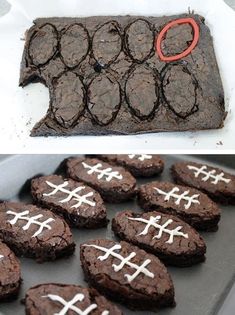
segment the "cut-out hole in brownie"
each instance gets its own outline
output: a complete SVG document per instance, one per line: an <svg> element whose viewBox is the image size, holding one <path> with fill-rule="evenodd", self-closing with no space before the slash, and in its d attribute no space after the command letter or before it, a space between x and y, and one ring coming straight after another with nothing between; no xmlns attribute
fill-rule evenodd
<svg viewBox="0 0 235 315"><path fill-rule="evenodd" d="M68 27L63 33L61 37L60 44L60 50L62 58L64 62L67 67L72 68L76 67L82 60L84 60L89 50L89 36L88 32L84 27L82 24L73 24Z"/></svg>
<svg viewBox="0 0 235 315"><path fill-rule="evenodd" d="M127 103L130 108L131 112L140 119L143 120L151 117L158 105L159 95L159 82L158 75L150 68L145 65L135 65L132 69L129 75L125 84L125 94Z"/></svg>
<svg viewBox="0 0 235 315"><path fill-rule="evenodd" d="M94 58L101 67L106 67L116 60L122 49L122 41L120 28L119 24L115 21L109 21L98 28L94 34L92 44L92 49Z"/></svg>
<svg viewBox="0 0 235 315"><path fill-rule="evenodd" d="M154 33L153 31L150 23L142 19L137 19L127 26L125 30L125 45L127 52L132 59L136 62L141 63L148 59L150 57L154 50Z"/></svg>
<svg viewBox="0 0 235 315"><path fill-rule="evenodd" d="M85 107L85 88L79 76L74 73L69 71L63 74L58 78L53 80L53 87L51 91L51 95L52 105L51 103L52 112L57 122L63 127L68 128L74 125L81 114L82 114Z"/></svg>
<svg viewBox="0 0 235 315"><path fill-rule="evenodd" d="M120 86L114 77L109 74L100 74L95 77L91 82L88 87L88 109L94 120L97 124L102 125L106 125L112 122L116 117L120 108L121 102L121 95Z"/></svg>
<svg viewBox="0 0 235 315"><path fill-rule="evenodd" d="M178 116L182 118L185 118L193 113L198 110L197 99L198 87L198 83L195 77L189 70L185 63L172 63L167 65L164 69L162 73L162 88L163 96L170 109Z"/></svg>
<svg viewBox="0 0 235 315"><path fill-rule="evenodd" d="M36 66L40 66L45 64L54 56L57 51L58 45L58 34L56 28L51 24L46 24L41 27L35 31L30 40L28 53L32 63Z"/></svg>
<svg viewBox="0 0 235 315"><path fill-rule="evenodd" d="M193 33L191 25L187 24L183 24L181 25L177 25L171 28L166 32L164 40L163 39L161 47L165 56L172 56L177 55L186 50L191 43L193 39Z"/></svg>

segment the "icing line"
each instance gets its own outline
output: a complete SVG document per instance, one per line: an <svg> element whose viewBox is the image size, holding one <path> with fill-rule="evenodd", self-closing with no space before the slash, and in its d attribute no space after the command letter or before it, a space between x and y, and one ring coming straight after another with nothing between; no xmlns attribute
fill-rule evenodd
<svg viewBox="0 0 235 315"><path fill-rule="evenodd" d="M67 181L59 185L56 185L48 181L46 181L47 185L54 189L52 192L48 193L44 193L43 196L50 196L54 195L58 192L62 192L68 195L67 197L62 200L58 201L61 203L65 203L71 201L71 200L78 201L77 203L70 207L71 208L79 208L83 203L91 206L95 206L97 204L96 203L87 199L88 197L92 197L94 195L93 192L90 192L84 195L78 195L77 193L86 188L83 186L78 187L71 191L64 188L67 186L68 186L69 182Z"/></svg>
<svg viewBox="0 0 235 315"><path fill-rule="evenodd" d="M122 270L122 268L126 265L134 269L135 269L135 271L132 275L128 274L124 274L125 279L126 278L129 283L133 281L138 275L142 273L148 277L153 278L154 278L154 274L147 269L146 267L151 263L151 259L146 259L140 266L136 264L131 262L130 260L136 256L136 252L132 252L125 258L121 255L116 252L115 251L115 250L119 250L122 248L120 244L116 244L109 249L106 248L101 246L85 244L82 246L92 247L102 251L105 253L103 256L99 256L97 259L101 261L108 259L110 255L111 256L116 258L120 260L120 264L119 265L113 264L112 266L115 272Z"/></svg>
<svg viewBox="0 0 235 315"><path fill-rule="evenodd" d="M216 174L216 170L215 169L211 169L213 170L207 172L207 166L204 165L199 168L191 165L187 165L187 168L191 170L195 171L194 174L195 178L198 178L200 174L205 176L200 179L205 182L209 180L211 180L211 183L216 185L218 182L222 181L226 183L228 183L232 180L224 177L225 174L222 172L218 174Z"/></svg>
<svg viewBox="0 0 235 315"><path fill-rule="evenodd" d="M42 222L41 222L37 220L43 217L43 215L42 214L36 215L31 217L25 216L29 214L29 212L28 210L18 213L10 210L6 212L8 213L7 214L16 216L12 219L7 221L12 225L14 225L16 224L18 220L23 220L28 222L23 226L22 227L23 230L28 230L32 224L38 225L39 227L39 229L31 236L34 237L35 237L39 235L43 232L43 229L46 229L51 230L51 226L49 225L48 224L53 221L56 221L52 218L49 218Z"/></svg>
<svg viewBox="0 0 235 315"><path fill-rule="evenodd" d="M149 220L142 218L134 218L128 217L129 220L141 222L146 224L146 226L142 232L137 235L147 235L150 227L153 227L160 230L159 231L158 234L153 237L152 239L159 239L162 237L163 233L165 233L169 234L169 237L166 243L172 244L174 240L174 236L180 236L188 239L188 234L186 233L185 235L182 231L181 233L182 226L179 226L171 230L166 228L174 221L171 219L167 220L163 225L158 224L161 218L161 216L155 216L157 217L150 216Z"/></svg>
<svg viewBox="0 0 235 315"><path fill-rule="evenodd" d="M98 179L102 179L104 177L107 182L110 182L113 178L121 180L124 177L117 171L113 171L111 167L109 168L103 169L99 169L103 166L102 165L101 163L97 163L97 164L93 166L86 164L88 163L82 162L82 164L85 169L89 169L87 172L87 174L91 175L91 174L95 173L99 174L97 176Z"/></svg>
<svg viewBox="0 0 235 315"><path fill-rule="evenodd" d="M158 188L154 187L154 189L159 193L157 194L163 195L165 196L164 200L167 201L168 201L172 198L176 199L175 202L176 205L180 205L181 201L185 201L184 207L186 210L190 208L192 204L200 204L200 203L198 199L200 195L201 194L194 194L191 196L189 195L190 191L189 190L185 191L181 194L175 194L181 190L177 187L172 188L169 192L166 192Z"/></svg>

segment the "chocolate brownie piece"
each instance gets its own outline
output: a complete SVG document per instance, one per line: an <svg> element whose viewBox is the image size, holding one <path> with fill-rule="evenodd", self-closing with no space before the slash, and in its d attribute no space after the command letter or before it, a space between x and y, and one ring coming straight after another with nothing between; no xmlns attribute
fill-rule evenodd
<svg viewBox="0 0 235 315"><path fill-rule="evenodd" d="M126 170L122 167L114 166L98 159L82 158L71 158L66 161L67 175L73 179L84 182L91 186L100 193L102 197L105 201L118 203L133 198L136 194L136 181L134 177Z"/></svg>
<svg viewBox="0 0 235 315"><path fill-rule="evenodd" d="M25 302L26 311L26 315L38 315L61 314L98 315L122 315L123 313L115 305L110 302L104 297L99 294L95 289L84 288L80 286L76 285L72 285L48 283L49 284L41 284L29 289L26 294Z"/></svg>
<svg viewBox="0 0 235 315"><path fill-rule="evenodd" d="M102 294L106 295L112 299L116 300L133 309L144 309L146 310L175 305L174 296L174 289L172 280L165 267L156 256L149 254L142 250L126 242L117 243L111 240L103 239L89 241L81 245L80 250L80 255L82 267L85 275L85 279Z"/></svg>
<svg viewBox="0 0 235 315"><path fill-rule="evenodd" d="M0 242L0 301L15 298L18 294L20 288L21 278L21 270L20 263L13 252L4 243Z"/></svg>
<svg viewBox="0 0 235 315"><path fill-rule="evenodd" d="M34 25L27 32L20 73L20 85L24 86L33 82L42 82L49 88L50 102L47 114L32 130L31 136L49 136L87 134L99 135L104 134L135 134L149 132L214 129L223 127L223 122L226 116L224 104L224 93L217 63L213 47L213 39L203 17L192 14L184 14L172 16L155 17L139 16L97 16L81 18L40 18L34 21Z"/></svg>
<svg viewBox="0 0 235 315"><path fill-rule="evenodd" d="M102 227L107 225L106 209L100 194L90 187L80 182L69 179L65 179L61 176L57 175L50 175L48 176L43 176L38 178L34 178L31 183L31 192L34 199L38 204L64 217L68 224L75 227L94 228Z"/></svg>
<svg viewBox="0 0 235 315"><path fill-rule="evenodd" d="M155 211L141 214L130 211L124 211L118 213L112 221L112 228L115 234L122 239L135 245L157 256L167 264L182 267L187 267L205 260L206 246L205 242L196 230L195 230L189 225L177 217Z"/></svg>
<svg viewBox="0 0 235 315"><path fill-rule="evenodd" d="M204 164L187 161L188 162L179 162L174 164L171 169L173 178L177 183L184 184L189 186L194 187L204 192L210 196L214 200L221 203L226 204L235 204L235 175L230 174L225 172L221 169Z"/></svg>
<svg viewBox="0 0 235 315"><path fill-rule="evenodd" d="M135 154L122 155L114 154L111 154L107 155L98 155L97 157L112 164L115 164L120 165L124 167L129 170L132 175L136 177L150 177L154 175L157 175L163 172L164 166L164 162L160 157L156 155L144 154L139 154L141 155Z"/></svg>
<svg viewBox="0 0 235 315"><path fill-rule="evenodd" d="M138 194L138 201L141 207L147 212L157 210L161 212L178 216L196 229L207 231L216 231L218 228L218 223L220 219L220 210L216 204L206 195L196 189L189 187L177 185L167 182L160 182L156 181L142 185L141 184Z"/></svg>
<svg viewBox="0 0 235 315"><path fill-rule="evenodd" d="M19 256L23 256L33 258L40 262L56 259L63 256L69 256L74 252L75 246L70 229L66 222L58 216L52 213L51 211L39 208L35 206L18 202L5 202L0 204L0 238Z"/></svg>

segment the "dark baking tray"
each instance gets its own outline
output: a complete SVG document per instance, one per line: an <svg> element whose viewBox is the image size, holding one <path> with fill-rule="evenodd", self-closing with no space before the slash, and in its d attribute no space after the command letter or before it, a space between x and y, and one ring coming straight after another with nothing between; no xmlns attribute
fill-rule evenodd
<svg viewBox="0 0 235 315"><path fill-rule="evenodd" d="M177 306L173 309L159 310L158 315L198 315L217 314L220 307L223 303L235 279L235 209L231 206L222 207L222 218L220 223L218 232L214 233L201 233L207 242L207 259L205 263L188 268L169 268L169 272L171 273L175 286ZM87 285L84 281L79 259L79 243L89 239L98 238L115 238L111 230L109 225L108 229L105 228L97 230L73 230L74 236L77 245L76 254L67 259L62 259L58 261L39 264L30 259L22 258L22 274L23 280L20 297L17 301L0 304L0 313L7 315L15 314L20 315L24 314L24 306L20 304L20 300L28 288L39 283L55 282L68 283ZM66 156L60 155L18 155L8 157L0 161L0 199L12 199L24 201L30 201L29 190L29 186L24 184L27 179L39 174L48 174L54 172L59 164ZM181 156L165 156L166 165L165 170L162 176L157 178L163 180L170 180L169 168L171 164L178 160L186 159L204 161L203 157ZM107 204L109 220L113 217L116 212L126 209L136 210L139 209L135 202L130 202L121 204ZM133 312L123 307L124 314L129 315L133 314L140 315L150 315L156 313L150 312ZM217 166L231 161L231 159L222 158L219 162L214 159L214 165ZM210 159L210 163L213 164L212 157L204 157ZM139 184L147 181L145 180L139 180ZM228 171L235 172L227 167Z"/></svg>

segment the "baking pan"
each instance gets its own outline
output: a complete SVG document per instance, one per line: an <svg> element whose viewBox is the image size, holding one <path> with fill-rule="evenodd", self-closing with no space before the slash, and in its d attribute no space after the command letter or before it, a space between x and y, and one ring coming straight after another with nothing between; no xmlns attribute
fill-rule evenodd
<svg viewBox="0 0 235 315"><path fill-rule="evenodd" d="M235 280L235 209L231 206L222 207L222 218L220 223L218 232L212 233L202 233L207 245L207 258L206 262L189 268L178 268L170 267L169 271L172 276L175 286L177 307L170 309L160 310L157 315L202 315L217 314ZM28 288L37 284L51 282L86 285L80 265L79 254L79 244L89 239L98 238L102 238L115 239L109 224L108 229L104 228L96 230L82 230L72 229L77 246L76 253L68 259L62 259L55 262L50 262L39 264L30 259L21 258L23 282L19 298L13 302L4 303L0 304L0 313L7 315L15 314L20 315L24 314L24 306L19 303ZM0 160L0 199L10 199L30 202L29 185L24 183L30 178L38 174L49 174L55 171L60 163L66 156L64 155L16 155ZM197 161L204 162L203 157L183 156L178 155L174 156L165 156L166 165L164 173L156 179L165 180L170 180L169 166L178 160L187 159ZM120 204L107 204L108 214L110 220L117 212L126 209L141 211L134 201ZM140 312L129 310L121 306L125 315L152 315L156 313L147 311ZM226 168L226 157L223 158L223 167L234 174L234 169L230 168L234 162L232 159L228 159L228 163ZM207 156L213 166L221 166L212 161L213 157ZM138 183L143 183L150 180L140 179Z"/></svg>

